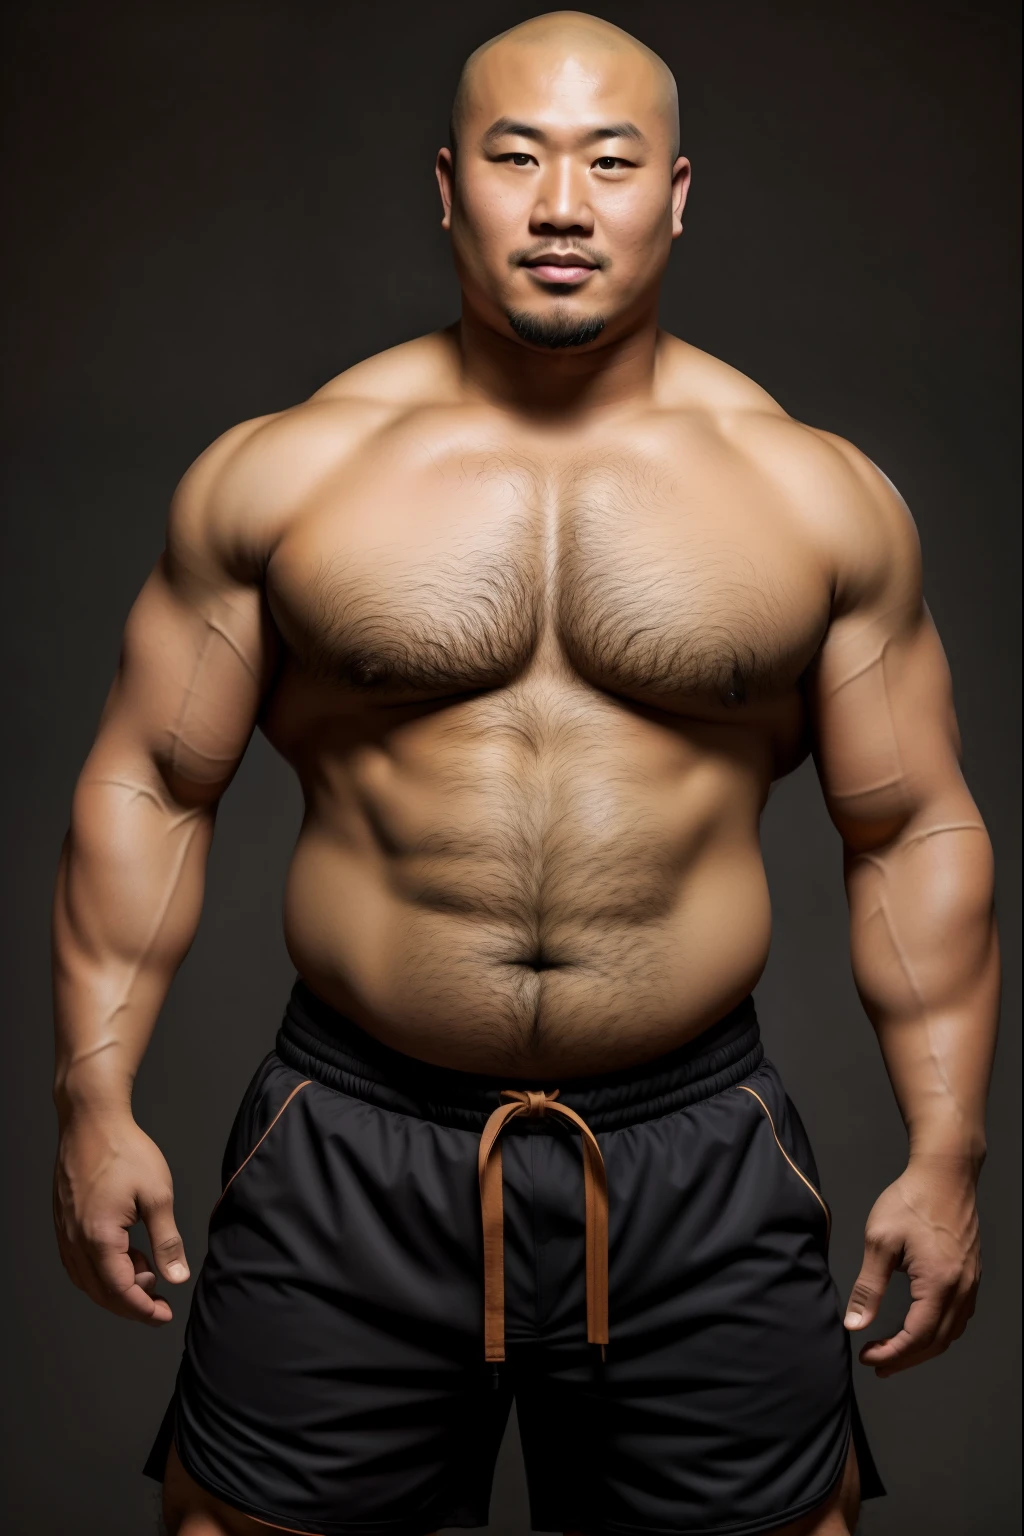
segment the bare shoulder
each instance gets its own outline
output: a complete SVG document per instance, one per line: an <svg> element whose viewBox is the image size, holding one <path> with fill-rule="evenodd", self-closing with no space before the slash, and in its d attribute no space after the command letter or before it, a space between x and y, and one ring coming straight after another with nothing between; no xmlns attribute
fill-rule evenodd
<svg viewBox="0 0 1024 1536"><path fill-rule="evenodd" d="M402 410L448 398L459 399L455 345L449 332L434 332L402 343L355 364L321 387L312 398L311 403L372 402Z"/></svg>
<svg viewBox="0 0 1024 1536"><path fill-rule="evenodd" d="M909 595L920 586L920 546L912 516L902 496L884 472L853 444L836 434L795 420L760 385L720 360L677 341L672 382L681 407L705 414L709 430L749 464L779 506L815 547L833 582L837 611L887 593Z"/></svg>
<svg viewBox="0 0 1024 1536"><path fill-rule="evenodd" d="M784 493L787 502L809 530L830 571L834 588L833 616L856 609L887 605L915 611L921 600L921 548L916 526L905 500L884 471L852 443L837 434L787 418L789 430L775 443L758 444L754 451L764 453L767 467Z"/></svg>
<svg viewBox="0 0 1024 1536"><path fill-rule="evenodd" d="M401 416L426 402L445 397L449 351L442 337L425 336L360 362L326 383L308 399L285 409L240 423L219 436L191 465L174 493L169 520L168 551L171 560L215 563L243 578L261 573L278 540L318 488Z"/></svg>
<svg viewBox="0 0 1024 1536"><path fill-rule="evenodd" d="M783 420L790 420L782 408L767 391L739 370L720 359L672 335L660 333L657 372L657 392L664 407L708 416L709 423L723 423L736 415L756 415Z"/></svg>

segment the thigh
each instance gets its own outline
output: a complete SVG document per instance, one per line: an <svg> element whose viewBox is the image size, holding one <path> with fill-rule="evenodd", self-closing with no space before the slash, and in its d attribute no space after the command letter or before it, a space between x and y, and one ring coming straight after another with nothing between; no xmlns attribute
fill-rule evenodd
<svg viewBox="0 0 1024 1536"><path fill-rule="evenodd" d="M517 1355L517 1403L535 1526L619 1533L687 1531L738 1535L800 1519L819 1509L839 1485L850 1444L850 1356L827 1260L829 1218L802 1128L771 1063L764 1062L746 1082L680 1112L599 1136L609 1184L610 1341L603 1364L596 1350L561 1336Z"/></svg>
<svg viewBox="0 0 1024 1536"><path fill-rule="evenodd" d="M475 1136L395 1113L310 1081L273 1056L264 1063L240 1111L225 1159L226 1188L211 1217L208 1250L193 1297L170 1422L182 1467L199 1486L234 1510L274 1526L328 1536L371 1527L382 1535L485 1520L491 1475L511 1401L483 1361Z"/></svg>
<svg viewBox="0 0 1024 1536"><path fill-rule="evenodd" d="M772 1532L772 1536L852 1536L856 1529L860 1508L860 1487L859 1472L855 1447L851 1441L843 1474L839 1484L822 1505L807 1515Z"/></svg>
<svg viewBox="0 0 1024 1536"><path fill-rule="evenodd" d="M208 1493L185 1470L172 1443L167 1461L164 1480L162 1510L166 1526L166 1536L265 1536L266 1531L274 1528L265 1522L241 1514L223 1501ZM439 1536L436 1531L429 1536Z"/></svg>
<svg viewBox="0 0 1024 1536"><path fill-rule="evenodd" d="M241 1513L203 1489L185 1470L172 1442L167 1458L163 1483L162 1509L168 1536L265 1536L268 1526Z"/></svg>

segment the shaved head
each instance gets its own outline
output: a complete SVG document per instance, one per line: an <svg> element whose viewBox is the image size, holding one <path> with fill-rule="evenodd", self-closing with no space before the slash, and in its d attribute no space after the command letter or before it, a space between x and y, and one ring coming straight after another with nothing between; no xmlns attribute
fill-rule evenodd
<svg viewBox="0 0 1024 1536"><path fill-rule="evenodd" d="M556 11L532 18L484 42L467 58L460 75L451 111L450 135L453 152L474 103L480 73L502 62L502 54L516 52L533 61L538 72L546 74L556 71L559 64L572 59L585 67L598 63L614 70L617 55L624 66L640 72L651 93L648 98L665 121L671 161L677 158L679 142L678 91L673 73L659 56L627 32L603 20L579 11Z"/></svg>
<svg viewBox="0 0 1024 1536"><path fill-rule="evenodd" d="M664 60L622 29L579 11L557 11L533 18L478 46L463 67L453 108L451 145L439 149L435 169L463 298L463 313L527 347L578 351L620 340L630 328L655 324L658 290L673 240L680 236L691 167L678 153L679 127L676 83Z"/></svg>

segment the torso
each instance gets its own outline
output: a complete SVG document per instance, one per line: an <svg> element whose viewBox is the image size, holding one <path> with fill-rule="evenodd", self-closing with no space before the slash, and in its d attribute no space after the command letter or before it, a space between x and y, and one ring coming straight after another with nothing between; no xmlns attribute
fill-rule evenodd
<svg viewBox="0 0 1024 1536"><path fill-rule="evenodd" d="M669 405L586 430L545 433L476 403L416 403L368 414L365 429L344 431L346 390L334 401L343 448L276 528L266 569L266 604L284 644L261 728L300 775L308 806L285 895L290 956L314 990L401 1051L467 1070L550 1076L604 1071L665 1052L721 1016L753 987L767 958L771 916L757 828L772 780L793 769L809 749L801 683L829 626L831 586L815 531L773 470L773 432L800 431L770 402L744 416Z"/></svg>

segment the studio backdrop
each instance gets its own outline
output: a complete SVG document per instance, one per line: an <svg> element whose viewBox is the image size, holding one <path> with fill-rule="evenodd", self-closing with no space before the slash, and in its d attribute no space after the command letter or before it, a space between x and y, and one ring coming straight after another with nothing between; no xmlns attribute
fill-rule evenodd
<svg viewBox="0 0 1024 1536"><path fill-rule="evenodd" d="M48 918L53 879L75 780L93 737L129 607L160 550L173 485L200 450L232 423L295 403L358 359L453 320L459 308L432 170L461 60L482 40L535 13L520 3L354 5L304 0L17 5L5 22L6 426L3 583L4 1111L5 1529L42 1536L139 1536L156 1531L159 1490L140 1470L174 1381L189 1295L174 1291L175 1321L157 1332L101 1312L66 1280L51 1231L50 1184L54 1146ZM660 52L680 81L684 151L693 161L693 191L664 290L664 326L757 379L793 416L851 439L891 476L914 512L923 546L927 598L950 659L969 783L995 844L1006 987L981 1196L985 1269L976 1319L946 1356L883 1382L858 1367L859 1401L890 1496L864 1508L868 1536L996 1536L1018 1530L1019 1060L1017 293L1017 6L916 0L635 0L592 7ZM219 813L200 933L172 989L136 1086L136 1117L170 1159L179 1225L196 1275L226 1135L242 1090L272 1041L293 974L281 938L282 877L302 811L292 773L257 735ZM807 1123L834 1215L832 1268L843 1296L858 1270L865 1214L905 1160L905 1138L874 1038L852 985L840 845L808 762L771 797L762 829L776 925L770 964L755 994L767 1045ZM495 1479L491 1530L525 1536L529 1526L513 1416ZM882 1322L902 1317L907 1287L897 1277Z"/></svg>

